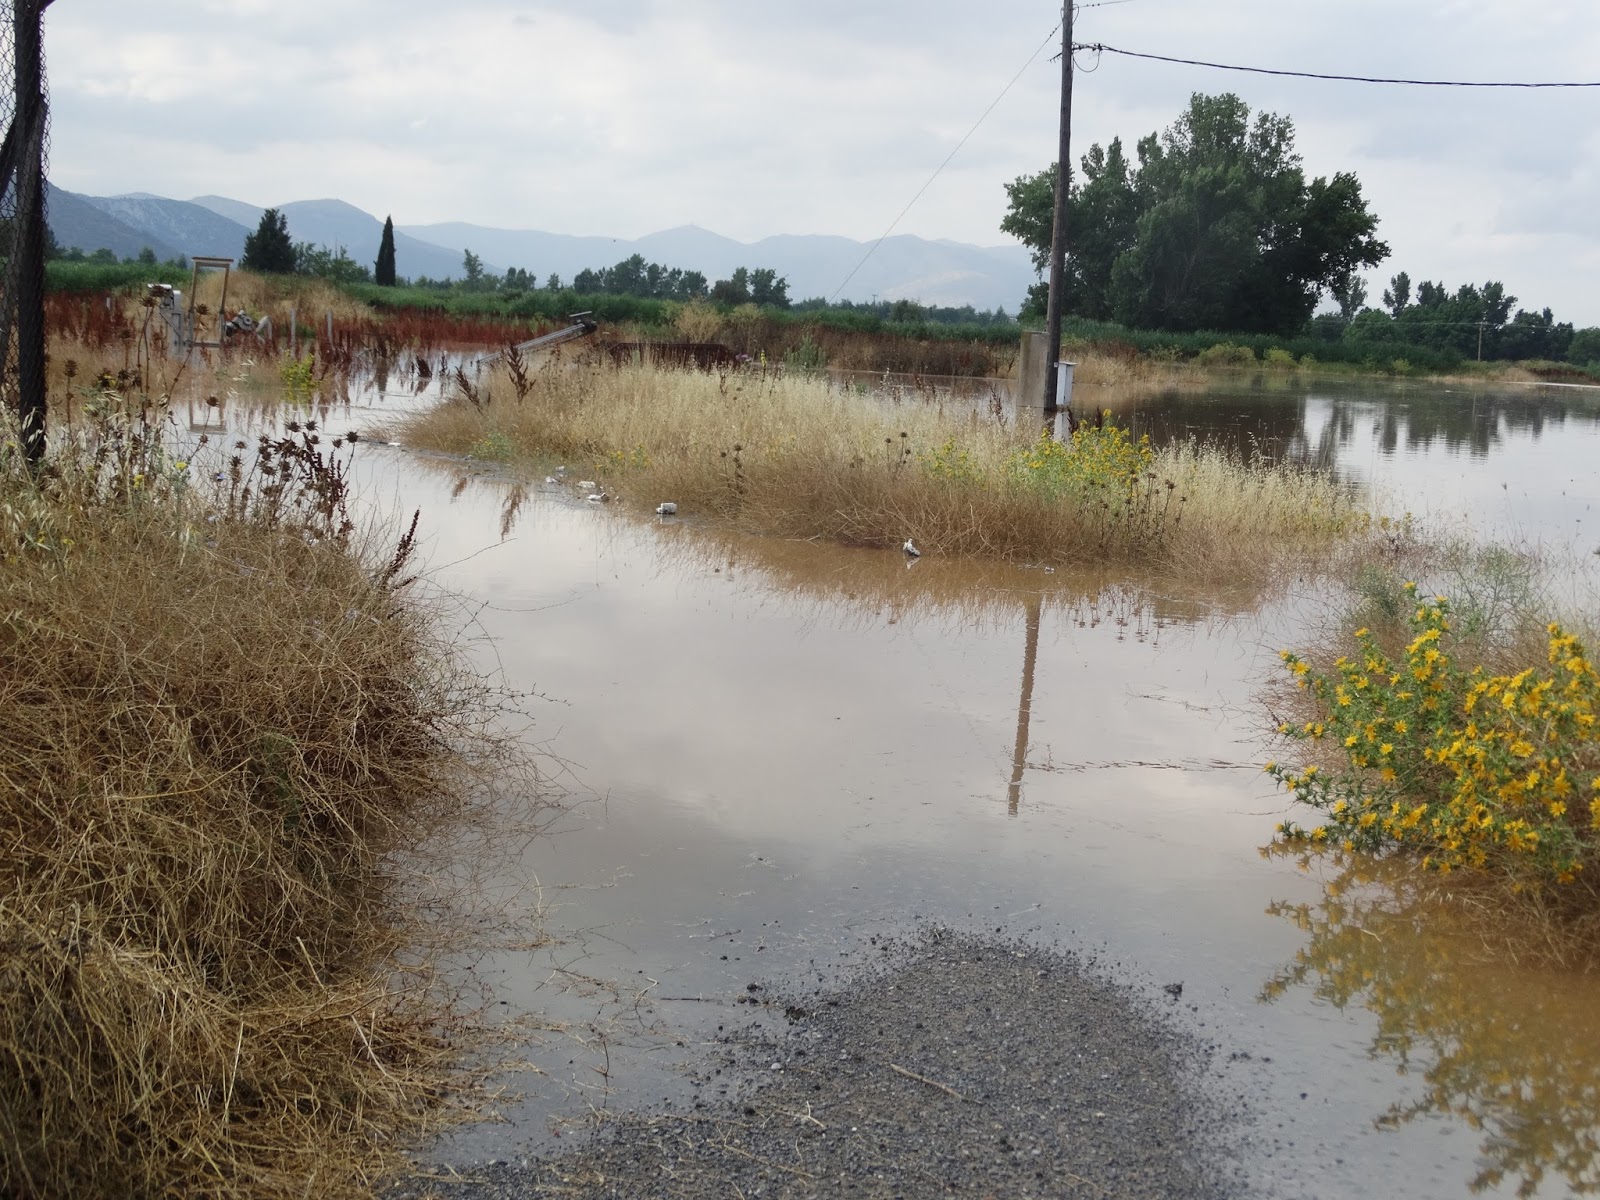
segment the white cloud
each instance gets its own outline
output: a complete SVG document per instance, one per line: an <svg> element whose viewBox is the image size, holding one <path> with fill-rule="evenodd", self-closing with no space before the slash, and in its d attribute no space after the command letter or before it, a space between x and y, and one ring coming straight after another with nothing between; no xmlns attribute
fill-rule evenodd
<svg viewBox="0 0 1600 1200"><path fill-rule="evenodd" d="M417 0L227 0L137 9L113 0L79 0L50 8L47 35L54 106L52 173L61 186L92 192L223 193L262 204L333 195L409 223L449 220L628 236L693 222L745 240L785 231L877 236L1046 36L1057 15L1048 0L977 5L955 0L815 0L805 6L753 0L621 0L590 10L548 0L459 0L449 7ZM1169 122L1193 90L1237 90L1251 105L1293 115L1309 172L1357 171L1396 253L1385 269L1458 281L1500 276L1517 295L1582 323L1600 324L1600 303L1580 276L1600 254L1593 224L1600 97L1595 91L1488 92L1380 88L1231 74L1105 56L1076 82L1075 148L1120 134L1129 142ZM1600 12L1575 0L1529 5L1511 0L1354 0L1338 5L1236 0L1206 7L1179 0L1142 0L1079 11L1078 39L1191 58L1321 71L1465 78L1588 78L1600 60ZM994 244L1004 207L1003 183L1054 158L1057 71L1043 54L902 225L902 232Z"/></svg>

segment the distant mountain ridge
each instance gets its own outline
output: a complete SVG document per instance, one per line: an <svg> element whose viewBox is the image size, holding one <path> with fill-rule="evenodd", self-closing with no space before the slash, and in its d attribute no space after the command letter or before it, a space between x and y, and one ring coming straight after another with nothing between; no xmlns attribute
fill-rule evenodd
<svg viewBox="0 0 1600 1200"><path fill-rule="evenodd" d="M134 257L148 247L162 260L174 258L183 252L150 231L138 228L99 208L90 198L66 191L46 182L46 203L47 223L58 244L64 249L76 248L89 252L107 248L123 258Z"/></svg>
<svg viewBox="0 0 1600 1200"><path fill-rule="evenodd" d="M770 267L788 280L791 299L841 296L855 301L908 299L929 305L1015 310L1035 277L1028 251L1019 244L988 247L902 235L888 238L867 258L870 244L829 235L779 235L746 244L690 224L631 239L566 235L451 222L396 227L397 272L404 277L459 278L465 250L472 249L492 272L517 267L533 272L542 283L555 273L568 283L580 270L606 268L636 253L666 266L699 271L711 279L726 278L736 267ZM52 188L49 212L58 243L91 251L105 245L126 257L148 245L162 258L198 254L242 257L244 237L257 226L264 208L213 194L182 202L137 192L113 197L87 197ZM293 240L343 248L358 262L375 261L383 221L337 198L280 203Z"/></svg>
<svg viewBox="0 0 1600 1200"><path fill-rule="evenodd" d="M242 257L245 238L252 229L197 204L140 194L131 194L117 197L84 197L87 202L124 224L159 239L168 245L179 247L186 256L199 255L238 258Z"/></svg>

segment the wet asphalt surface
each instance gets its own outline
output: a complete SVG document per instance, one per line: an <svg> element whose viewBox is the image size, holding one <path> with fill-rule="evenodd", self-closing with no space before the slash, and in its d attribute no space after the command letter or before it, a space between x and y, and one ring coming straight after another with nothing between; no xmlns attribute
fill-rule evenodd
<svg viewBox="0 0 1600 1200"><path fill-rule="evenodd" d="M720 1034L692 1079L696 1099L679 1107L612 1117L582 1147L561 1157L489 1164L458 1180L418 1179L396 1189L395 1196L460 1200L521 1200L533 1197L968 1197L1197 1198L1240 1196L1247 1191L1228 1152L1249 1120L1243 1104L1211 1081L1211 1053L1160 1009L1121 989L1070 957L1026 945L936 930L889 948L880 965L837 990L784 996L752 982L742 998L761 1021Z"/></svg>

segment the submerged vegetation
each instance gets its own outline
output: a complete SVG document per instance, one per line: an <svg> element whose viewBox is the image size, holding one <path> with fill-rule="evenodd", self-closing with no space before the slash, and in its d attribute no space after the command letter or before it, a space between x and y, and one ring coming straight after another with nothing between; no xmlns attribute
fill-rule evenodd
<svg viewBox="0 0 1600 1200"><path fill-rule="evenodd" d="M24 1197L343 1197L365 1194L417 1136L446 1116L466 1032L432 966L453 928L450 900L415 856L444 830L460 836L483 787L512 762L491 730L493 696L462 665L411 588L411 534L385 547L360 534L348 516L347 444L304 425L216 458L203 472L114 395L102 394L73 434L58 433L42 474L30 474L12 446L0 451L0 800L7 832L0 867L0 1194Z"/></svg>
<svg viewBox="0 0 1600 1200"><path fill-rule="evenodd" d="M960 403L894 404L805 375L750 372L713 374L640 365L557 367L536 372L502 368L480 383L463 378L452 400L406 421L404 436L415 444L452 453L536 462L558 461L590 475L615 497L645 509L671 499L682 512L750 532L896 548L909 536L927 552L1041 563L1133 563L1186 569L1200 574L1233 572L1283 553L1323 546L1366 527L1366 510L1350 490L1325 476L1235 458L1195 444L1158 450L1102 419L1082 426L1066 445L1012 426L1001 414Z"/></svg>

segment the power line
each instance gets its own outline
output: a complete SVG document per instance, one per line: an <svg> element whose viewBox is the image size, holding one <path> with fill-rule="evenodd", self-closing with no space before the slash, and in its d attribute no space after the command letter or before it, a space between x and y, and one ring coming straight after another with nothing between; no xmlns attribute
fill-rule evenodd
<svg viewBox="0 0 1600 1200"><path fill-rule="evenodd" d="M1059 22L1052 31L1005 86L947 157L934 172L880 237L871 246L841 284L829 298L829 303L835 300L940 175L988 117L1033 64L1046 47L1052 43L1061 28Z"/></svg>
<svg viewBox="0 0 1600 1200"><path fill-rule="evenodd" d="M1429 80L1320 73L1245 66L1196 60L1132 51L1097 43L1074 45L1074 51L1083 50L1182 65L1263 75L1376 84L1434 87L1548 89L1600 88L1600 81L1586 82L1533 82Z"/></svg>

